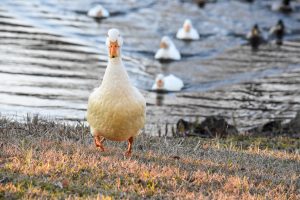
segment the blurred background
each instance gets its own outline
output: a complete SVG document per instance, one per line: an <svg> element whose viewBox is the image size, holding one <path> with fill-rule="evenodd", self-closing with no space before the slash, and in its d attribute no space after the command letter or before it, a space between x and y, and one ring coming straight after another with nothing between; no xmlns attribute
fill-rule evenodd
<svg viewBox="0 0 300 200"><path fill-rule="evenodd" d="M201 119L210 115L223 115L241 130L246 130L265 121L277 119L288 120L293 118L300 106L300 1L290 1L294 11L285 13L273 9L275 4L282 1L266 0L245 1L239 0L207 0L205 6L201 7L193 0L79 0L0 0L0 111L1 115L23 118L29 113L61 120L74 121L84 121L88 97L92 90L100 85L107 63L107 51L105 43L108 28L118 28L123 36L124 42L122 52L126 67L132 81L146 96L148 106L146 131L155 134L169 134L174 124L181 118L189 120ZM173 74L182 79L185 86L181 92L159 94L150 90L158 73ZM181 61L161 62L154 59L154 55L159 47L161 37L166 35L171 38L181 53L182 57ZM190 18L200 35L200 40L189 42L179 40L174 37L186 18ZM256 52L252 51L245 36L254 24L258 24L266 41ZM268 35L269 30L280 18L285 22L286 35L282 46L277 46ZM99 3L110 12L110 17L97 19L88 16L87 12Z"/></svg>

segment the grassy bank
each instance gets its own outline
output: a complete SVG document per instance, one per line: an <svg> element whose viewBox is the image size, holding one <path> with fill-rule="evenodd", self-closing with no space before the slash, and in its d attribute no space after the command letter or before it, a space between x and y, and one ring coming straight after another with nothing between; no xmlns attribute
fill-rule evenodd
<svg viewBox="0 0 300 200"><path fill-rule="evenodd" d="M206 139L194 137L186 138L155 138L141 134L135 142L133 156L129 159L124 158L123 153L126 148L126 143L105 142L108 151L103 153L95 148L87 127L81 124L70 126L35 118L29 119L24 123L20 123L1 117L0 122L0 199L35 198L56 198L111 199L120 198L139 199L144 198L171 199L175 198L182 199L266 199L300 199L300 183L299 178L300 170L299 139L295 139L283 137L270 138L241 136L224 139Z"/></svg>

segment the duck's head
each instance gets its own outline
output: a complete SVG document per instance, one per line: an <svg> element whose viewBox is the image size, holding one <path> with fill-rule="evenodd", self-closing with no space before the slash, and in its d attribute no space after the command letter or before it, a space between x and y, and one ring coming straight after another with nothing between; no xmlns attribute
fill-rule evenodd
<svg viewBox="0 0 300 200"><path fill-rule="evenodd" d="M164 49L168 49L172 44L172 43L171 39L167 36L164 36L161 40L160 44L160 48Z"/></svg>
<svg viewBox="0 0 300 200"><path fill-rule="evenodd" d="M282 5L286 6L290 6L290 0L282 0Z"/></svg>
<svg viewBox="0 0 300 200"><path fill-rule="evenodd" d="M283 27L284 27L284 24L282 20L280 18L277 23L278 26Z"/></svg>
<svg viewBox="0 0 300 200"><path fill-rule="evenodd" d="M157 89L163 89L164 87L164 75L162 74L158 74L155 81L157 86Z"/></svg>
<svg viewBox="0 0 300 200"><path fill-rule="evenodd" d="M97 16L102 17L104 12L104 7L101 5L97 5L96 9L97 7Z"/></svg>
<svg viewBox="0 0 300 200"><path fill-rule="evenodd" d="M201 9L202 8L205 6L206 2L205 0L194 0L198 5Z"/></svg>
<svg viewBox="0 0 300 200"><path fill-rule="evenodd" d="M190 32L191 28L192 28L192 24L190 20L188 19L186 19L183 25L183 28L185 32Z"/></svg>
<svg viewBox="0 0 300 200"><path fill-rule="evenodd" d="M109 57L112 58L116 58L120 56L120 49L123 43L123 41L122 37L121 37L118 29L113 28L108 31L108 36L106 40L106 44L108 48Z"/></svg>

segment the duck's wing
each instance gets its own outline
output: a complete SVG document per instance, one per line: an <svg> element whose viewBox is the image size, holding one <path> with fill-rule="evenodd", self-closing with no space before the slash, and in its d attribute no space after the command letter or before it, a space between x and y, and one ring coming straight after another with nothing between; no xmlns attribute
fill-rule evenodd
<svg viewBox="0 0 300 200"><path fill-rule="evenodd" d="M154 82L151 89L153 90L157 90L157 86L156 82Z"/></svg>
<svg viewBox="0 0 300 200"><path fill-rule="evenodd" d="M139 90L135 87L133 87L134 89L134 97L137 103L137 111L136 113L138 114L137 119L139 119L137 123L139 124L140 128L143 128L145 123L146 113L146 101L144 97Z"/></svg>
<svg viewBox="0 0 300 200"><path fill-rule="evenodd" d="M275 26L271 27L271 29L269 31L269 35L273 35L277 30L277 26Z"/></svg>
<svg viewBox="0 0 300 200"><path fill-rule="evenodd" d="M246 38L249 39L252 37L252 32L251 31L246 34Z"/></svg>
<svg viewBox="0 0 300 200"><path fill-rule="evenodd" d="M181 28L177 31L176 38L181 39L183 39L185 36L183 28Z"/></svg>
<svg viewBox="0 0 300 200"><path fill-rule="evenodd" d="M184 85L182 80L177 77L173 75L169 75L164 78L165 85L165 89L169 91L180 91L182 89Z"/></svg>

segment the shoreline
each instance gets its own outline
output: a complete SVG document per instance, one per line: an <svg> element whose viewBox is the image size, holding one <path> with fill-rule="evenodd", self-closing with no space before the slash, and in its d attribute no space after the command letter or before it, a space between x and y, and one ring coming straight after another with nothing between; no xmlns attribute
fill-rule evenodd
<svg viewBox="0 0 300 200"><path fill-rule="evenodd" d="M224 139L209 139L196 137L164 138L153 137L142 134L138 136L134 144L132 158L126 159L123 155L127 143L105 142L108 151L101 152L95 148L87 127L80 125L70 126L51 121L32 119L24 124L2 118L0 120L0 198L77 198L88 199L105 198L109 199L120 198L138 199L143 198L166 199L179 198L191 199L200 198L208 199L257 198L287 198L294 199L299 198L299 165L300 161L299 140L285 137L257 137L237 136Z"/></svg>

